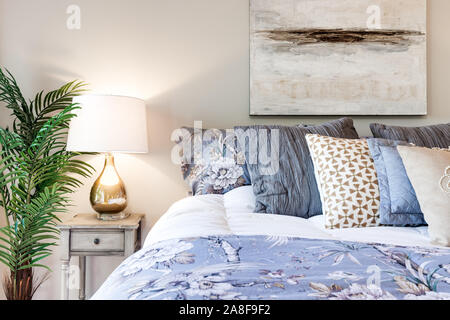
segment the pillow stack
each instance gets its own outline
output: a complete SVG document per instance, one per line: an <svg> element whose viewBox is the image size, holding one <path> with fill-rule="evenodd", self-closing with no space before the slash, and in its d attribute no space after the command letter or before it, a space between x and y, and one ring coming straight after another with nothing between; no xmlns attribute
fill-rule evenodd
<svg viewBox="0 0 450 320"><path fill-rule="evenodd" d="M429 224L430 237L434 243L447 246L450 244L450 211L449 194L450 169L449 150L433 150L429 149L450 145L450 124L416 128L392 127L376 124L371 124L374 135L384 137L379 138L355 140L339 139L317 135L310 135L306 137L314 165L315 175L319 188L326 228L338 228L367 227L380 225L403 226L420 226ZM428 148L414 148L412 142ZM437 190L439 174L441 181L440 191ZM420 157L420 152L428 155ZM389 137L401 140L384 139Z"/></svg>
<svg viewBox="0 0 450 320"><path fill-rule="evenodd" d="M194 149L182 154L184 178L189 182L194 194L224 193L243 185L252 184L256 200L255 212L288 215L306 218L321 214L325 216L325 227L330 229L341 228L368 227L383 225L402 227L429 225L429 234L434 244L450 246L450 149L450 124L421 127L404 127L375 124L369 125L375 138L359 139L351 118L343 118L316 126L268 126L260 125L235 127L233 132L219 130L202 132L201 163L194 163L198 151ZM184 139L195 139L192 128L184 128ZM231 154L225 155L225 150L232 150Z"/></svg>

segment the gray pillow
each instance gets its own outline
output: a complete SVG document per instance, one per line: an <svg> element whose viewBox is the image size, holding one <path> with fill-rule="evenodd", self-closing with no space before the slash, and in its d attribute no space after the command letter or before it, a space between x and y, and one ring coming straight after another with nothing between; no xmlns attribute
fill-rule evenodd
<svg viewBox="0 0 450 320"><path fill-rule="evenodd" d="M434 148L442 148L447 149L450 145L450 123L444 124L434 125L419 127L388 126L383 124L373 123L369 125L374 137L377 138L405 141L421 147Z"/></svg>
<svg viewBox="0 0 450 320"><path fill-rule="evenodd" d="M321 200L314 174L314 169L305 137L306 134L317 134L341 138L357 139L358 135L353 125L353 119L343 118L320 125L304 127L268 126L260 125L234 127L238 142L238 149L244 153L256 200L255 211L261 213L267 213L296 216L306 218L316 215L322 214ZM263 141L266 136L268 141Z"/></svg>

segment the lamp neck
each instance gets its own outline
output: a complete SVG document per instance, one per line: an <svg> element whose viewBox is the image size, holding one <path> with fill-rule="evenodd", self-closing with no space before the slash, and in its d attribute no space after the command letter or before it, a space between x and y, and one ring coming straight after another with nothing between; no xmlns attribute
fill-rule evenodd
<svg viewBox="0 0 450 320"><path fill-rule="evenodd" d="M114 155L111 153L106 153L105 156L105 166L110 165L115 166L114 159Z"/></svg>

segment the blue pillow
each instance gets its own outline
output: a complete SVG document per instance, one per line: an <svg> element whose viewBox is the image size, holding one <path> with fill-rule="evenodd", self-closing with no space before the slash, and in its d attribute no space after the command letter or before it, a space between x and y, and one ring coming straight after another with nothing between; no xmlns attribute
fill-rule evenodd
<svg viewBox="0 0 450 320"><path fill-rule="evenodd" d="M422 212L414 189L408 177L400 155L396 147L380 146L385 165L389 188L391 204L391 213L406 213L422 215Z"/></svg>
<svg viewBox="0 0 450 320"><path fill-rule="evenodd" d="M396 146L401 145L409 145L406 142L381 139L369 139L367 140L377 173L380 191L380 223L385 225L402 226L413 226L426 225L423 215L414 190L408 177L401 158L397 150Z"/></svg>

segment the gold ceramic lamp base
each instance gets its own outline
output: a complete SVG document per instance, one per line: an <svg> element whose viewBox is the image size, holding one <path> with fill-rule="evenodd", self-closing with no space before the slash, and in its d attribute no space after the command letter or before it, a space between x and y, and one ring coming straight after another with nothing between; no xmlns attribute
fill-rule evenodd
<svg viewBox="0 0 450 320"><path fill-rule="evenodd" d="M91 189L90 197L90 201L93 208L97 213L97 218L101 220L117 220L124 219L130 215L124 211L127 206L127 198L125 186L122 180L118 174L114 162L114 156L109 153L105 155L105 165L103 170Z"/></svg>

